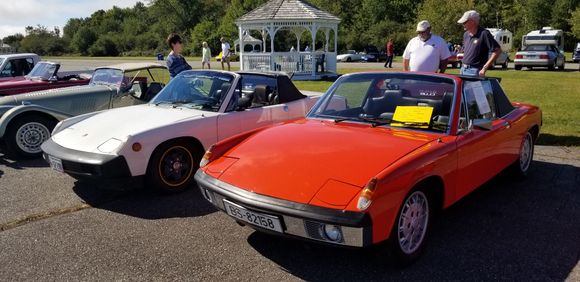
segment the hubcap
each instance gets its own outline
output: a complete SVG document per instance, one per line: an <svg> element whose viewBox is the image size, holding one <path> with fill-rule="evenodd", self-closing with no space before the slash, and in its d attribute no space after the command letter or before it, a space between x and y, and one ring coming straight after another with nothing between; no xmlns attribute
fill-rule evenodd
<svg viewBox="0 0 580 282"><path fill-rule="evenodd" d="M398 222L398 241L402 251L406 254L410 254L416 251L421 246L427 229L429 217L429 209L427 197L422 191L417 191L408 197L403 206Z"/></svg>
<svg viewBox="0 0 580 282"><path fill-rule="evenodd" d="M530 134L527 134L523 144L522 143L522 148L520 152L520 168L522 172L524 172L528 170L532 159L532 139Z"/></svg>
<svg viewBox="0 0 580 282"><path fill-rule="evenodd" d="M50 137L50 132L48 128L42 124L37 122L31 122L23 125L17 130L15 138L16 138L16 143L21 150L27 153L32 154L40 153L41 151L40 145Z"/></svg>
<svg viewBox="0 0 580 282"><path fill-rule="evenodd" d="M160 167L159 167L161 179L168 185L171 186L178 186L184 183L188 180L191 175L193 161L192 157L190 153L187 149L183 147L178 146L169 149L165 153L161 159Z"/></svg>

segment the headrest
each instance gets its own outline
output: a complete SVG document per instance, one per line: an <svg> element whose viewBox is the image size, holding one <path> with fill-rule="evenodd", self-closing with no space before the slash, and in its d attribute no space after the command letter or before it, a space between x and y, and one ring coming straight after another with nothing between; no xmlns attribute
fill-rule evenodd
<svg viewBox="0 0 580 282"><path fill-rule="evenodd" d="M267 104L268 102L268 96L269 92L271 92L268 86L264 85L257 85L254 90L254 94L253 101L251 101L255 104Z"/></svg>

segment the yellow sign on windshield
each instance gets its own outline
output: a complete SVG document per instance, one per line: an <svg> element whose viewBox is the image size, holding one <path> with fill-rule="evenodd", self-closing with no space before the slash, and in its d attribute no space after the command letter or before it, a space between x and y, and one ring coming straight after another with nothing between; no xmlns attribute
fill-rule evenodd
<svg viewBox="0 0 580 282"><path fill-rule="evenodd" d="M423 128L428 128L431 118L433 111L433 107L421 106L397 106L394 113L392 121L391 126L409 126Z"/></svg>

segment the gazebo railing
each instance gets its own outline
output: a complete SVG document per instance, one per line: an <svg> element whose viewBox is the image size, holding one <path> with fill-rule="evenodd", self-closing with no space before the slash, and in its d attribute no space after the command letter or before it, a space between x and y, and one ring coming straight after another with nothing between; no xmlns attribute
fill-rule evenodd
<svg viewBox="0 0 580 282"><path fill-rule="evenodd" d="M275 52L273 53L243 53L242 57L244 70L255 71L280 71L289 73L309 75L322 70L321 66L323 56L324 54L324 68L325 72L336 73L336 53L332 52Z"/></svg>

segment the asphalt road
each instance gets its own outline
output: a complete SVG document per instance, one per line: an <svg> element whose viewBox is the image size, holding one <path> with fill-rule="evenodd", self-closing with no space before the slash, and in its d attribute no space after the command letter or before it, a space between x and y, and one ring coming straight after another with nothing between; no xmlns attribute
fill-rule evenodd
<svg viewBox="0 0 580 282"><path fill-rule="evenodd" d="M253 280L270 281L307 280L317 281L330 280L393 280L426 281L457 280L580 281L580 148L547 147L537 146L533 171L525 181L515 181L506 174L498 176L446 211L435 222L427 251L420 261L406 269L397 269L380 248L349 250L328 247L265 235L240 226L223 213L215 211L195 189L176 195L161 195L145 190L118 192L97 190L89 184L79 183L67 176L51 170L42 160L16 161L4 158L0 153L0 281L89 280Z"/></svg>
<svg viewBox="0 0 580 282"><path fill-rule="evenodd" d="M125 62L138 62L138 60L123 59L123 58L112 60L105 60L86 58L80 59L62 59L57 61L61 62L63 71L84 70L89 70L97 67L110 65ZM338 62L338 68L366 69L382 69L385 62L373 63L355 62L347 63ZM567 62L565 66L567 71L579 71L579 64L575 63ZM194 69L201 69L201 61L193 61L188 61ZM221 64L218 62L212 62L211 65L213 69L221 69ZM392 63L395 70L402 70L402 63ZM239 62L232 62L230 67L237 69L239 68ZM536 68L533 70L548 71L547 68ZM513 70L514 66L512 62L509 65L509 69ZM145 62L160 62L158 61L150 60ZM164 64L166 62L162 61L160 63ZM524 68L524 71L530 71Z"/></svg>

